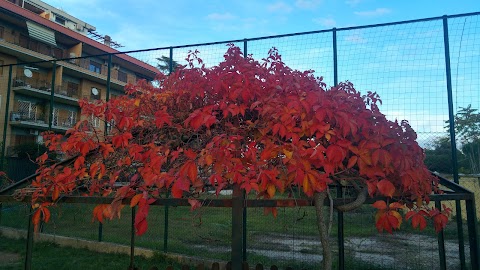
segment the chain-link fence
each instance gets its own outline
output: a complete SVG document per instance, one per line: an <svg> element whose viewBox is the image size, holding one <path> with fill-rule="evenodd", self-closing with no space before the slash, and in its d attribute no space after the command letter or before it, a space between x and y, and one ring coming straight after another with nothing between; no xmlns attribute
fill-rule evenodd
<svg viewBox="0 0 480 270"><path fill-rule="evenodd" d="M67 50L46 61L29 61L22 59L22 63L2 66L0 76L0 106L4 117L0 117L0 131L3 137L1 152L3 170L12 171L11 179L21 179L13 174L15 164L22 155L15 145L41 142L39 132L46 130L64 132L81 119L78 103L80 99L107 99L122 94L126 84L142 79L153 80L156 72L169 73L177 64L184 65L188 51L196 50L208 68L222 61L228 43L233 43L260 61L273 46L278 49L286 65L299 70L315 70L315 75L322 76L329 87L349 79L360 92L376 91L382 99L381 111L391 120L408 120L418 135L418 141L425 150L427 166L433 171L473 191L478 199L480 195L480 116L478 111L480 104L480 13L467 14L369 26L342 28L278 36L172 47L62 59L67 56ZM373 225L373 211L366 207L344 215L345 241L345 269L431 269L439 266L437 236L431 231L419 233L408 229L392 236L378 235ZM150 229L145 235L135 240L137 246L163 251L227 261L230 255L231 211L226 208L206 208L199 213L191 213L187 207L169 207L159 206L153 208L149 217ZM278 208L278 217L264 216L262 208L248 208L246 222L246 254L249 261L310 269L321 260L315 222L315 214L312 207ZM105 241L128 245L130 241L129 212L125 211L122 220L107 221L103 226L91 222L91 207L67 203L53 212L52 222L43 226L44 233L98 241ZM450 223L445 231L445 251L448 269L460 269L470 256L458 246L468 247L465 219L465 206L450 200L447 204L453 209L456 221ZM1 225L24 229L27 225L28 207L18 204L3 204ZM109 128L101 119L86 118L93 126ZM129 69L133 58L141 60L142 64ZM28 163L36 153L29 153L23 160ZM10 44L21 49L32 49L21 44ZM393 246L396 253L386 254L386 250ZM332 240L336 246L336 233L333 229ZM477 204L477 217L480 210Z"/></svg>

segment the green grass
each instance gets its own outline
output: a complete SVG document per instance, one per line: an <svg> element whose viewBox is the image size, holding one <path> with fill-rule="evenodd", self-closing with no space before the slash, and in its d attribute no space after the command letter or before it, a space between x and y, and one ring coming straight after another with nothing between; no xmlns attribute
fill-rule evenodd
<svg viewBox="0 0 480 270"><path fill-rule="evenodd" d="M231 208L213 208L206 207L200 208L200 212L191 212L189 207L169 207L168 234L168 252L226 261L230 259L231 233ZM313 207L303 207L301 208L279 208L277 218L271 215L264 215L264 208L248 208L247 213L247 249L257 249L281 251L288 251L291 247L289 243L279 243L270 240L277 238L293 237L318 240L315 212ZM92 222L92 210L94 205L64 204L58 207L53 207L51 221L43 226L43 232L47 233L92 240L98 240L98 222ZM375 209L369 206L365 206L357 210L344 215L344 229L346 238L351 237L374 237L378 235L374 223L374 217ZM150 213L148 217L149 228L146 234L135 239L136 246L148 248L162 252L164 251L165 207L154 206L150 208ZM128 206L123 209L121 219L117 219L105 221L103 225L103 241L129 245L131 228L131 211ZM19 204L4 204L0 225L26 229L29 215L28 207ZM266 265L276 264L280 267L293 266L312 268L312 264L284 259L272 259L249 251L247 260L252 263L262 262ZM411 228L410 224L404 223L400 232L408 234L421 234L436 237L432 223L425 231L420 232ZM446 239L456 239L456 226L453 219L449 224L445 233ZM296 251L302 254L319 254L318 245ZM336 221L337 213L334 212L334 222L331 236L336 250ZM354 262L355 269L359 269L360 262Z"/></svg>
<svg viewBox="0 0 480 270"><path fill-rule="evenodd" d="M39 242L34 244L32 262L32 269L37 270L50 269L81 270L100 269L109 270L128 269L130 262L130 256L123 254L111 254L94 252L84 249L80 249L64 247L60 247L55 244L46 242ZM23 269L24 258L25 254L25 239L14 240L0 236L0 251L19 254L20 256L19 261L6 265L0 263L0 270L6 270ZM157 255L149 259L139 256L135 256L135 266L139 269L149 269L153 266L157 266L160 269L165 269L168 265L172 265L180 270L180 266L169 261L160 255Z"/></svg>

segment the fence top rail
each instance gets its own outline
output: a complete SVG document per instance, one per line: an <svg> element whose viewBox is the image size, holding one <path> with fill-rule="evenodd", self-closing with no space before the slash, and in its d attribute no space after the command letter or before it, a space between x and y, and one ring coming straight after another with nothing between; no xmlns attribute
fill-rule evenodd
<svg viewBox="0 0 480 270"><path fill-rule="evenodd" d="M44 63L82 59L96 57L105 57L122 54L136 53L163 50L170 50L184 48L225 44L231 43L244 42L268 39L279 38L294 36L313 34L324 33L328 32L353 30L371 28L386 26L405 24L446 19L480 15L480 11L476 12L464 13L459 14L438 16L434 17L425 18L383 23L358 26L346 27L309 31L283 34L266 36L250 38L238 39L221 41L201 43L190 44L144 49L125 51L113 53L109 53L86 56L79 57L55 59L30 62L25 62L13 64L8 64L0 65L0 67L19 66L17 65L34 64Z"/></svg>
<svg viewBox="0 0 480 270"><path fill-rule="evenodd" d="M314 206L314 200L309 198L302 198L300 199L242 199L244 207L250 208L261 207L303 207ZM102 204L111 204L115 199L111 197L107 197L69 196L64 196L58 199L58 203ZM430 201L469 200L474 199L474 193L445 193L443 194L436 194L430 195ZM188 198L182 198L178 199L174 198L160 198L151 204L158 206L191 206ZM232 206L232 202L237 198L226 198L224 199L199 199L200 203L205 207L222 207L231 208ZM0 195L0 202L27 202L31 201L31 197L27 196L20 200L16 199L11 195ZM401 197L395 198L389 198L381 196L368 198L363 204L371 204L379 200L388 200L392 201L405 199ZM334 198L333 201L334 206L342 205L354 201L356 198ZM130 205L130 199L121 200L123 205ZM329 207L330 203L329 200L325 200L324 205Z"/></svg>

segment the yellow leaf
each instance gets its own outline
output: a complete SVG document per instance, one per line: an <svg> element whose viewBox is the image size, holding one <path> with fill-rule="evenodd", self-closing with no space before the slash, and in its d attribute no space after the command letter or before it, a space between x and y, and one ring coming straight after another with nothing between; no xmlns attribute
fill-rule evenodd
<svg viewBox="0 0 480 270"><path fill-rule="evenodd" d="M393 211L390 211L390 214L395 217L398 221L398 227L394 228L396 229L399 229L401 225L402 222L402 218L400 214L398 213L400 212L395 211L391 210Z"/></svg>
<svg viewBox="0 0 480 270"><path fill-rule="evenodd" d="M308 178L308 177L306 174L303 180L303 189L304 193L308 194L307 193L309 192L310 188L310 184Z"/></svg>
<svg viewBox="0 0 480 270"><path fill-rule="evenodd" d="M140 103L140 99L136 99L134 103L135 106L138 107L139 107Z"/></svg>
<svg viewBox="0 0 480 270"><path fill-rule="evenodd" d="M212 155L207 155L205 158L206 165L209 166L213 163L213 159Z"/></svg>
<svg viewBox="0 0 480 270"><path fill-rule="evenodd" d="M55 186L52 194L52 200L55 201L58 199L60 191L58 187L59 186Z"/></svg>
<svg viewBox="0 0 480 270"><path fill-rule="evenodd" d="M375 222L378 222L379 218L383 215L385 211L383 210L379 210L375 215Z"/></svg>
<svg viewBox="0 0 480 270"><path fill-rule="evenodd" d="M132 208L137 205L140 199L142 198L143 194L138 194L133 197L132 198L130 204L130 205Z"/></svg>
<svg viewBox="0 0 480 270"><path fill-rule="evenodd" d="M273 184L269 184L267 188L267 192L270 198L273 198L275 194L276 190L274 185Z"/></svg>
<svg viewBox="0 0 480 270"><path fill-rule="evenodd" d="M288 159L291 159L293 155L293 151L289 151L285 149L283 149L283 152Z"/></svg>

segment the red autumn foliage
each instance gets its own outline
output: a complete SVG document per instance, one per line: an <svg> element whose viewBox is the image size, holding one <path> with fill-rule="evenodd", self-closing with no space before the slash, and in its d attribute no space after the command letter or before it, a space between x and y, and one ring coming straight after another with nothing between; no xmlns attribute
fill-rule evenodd
<svg viewBox="0 0 480 270"><path fill-rule="evenodd" d="M295 71L284 64L276 49L271 50L267 58L259 62L250 56L244 57L239 48L231 45L224 56L226 60L211 68L204 67L194 51L187 56L188 66L177 70L169 76L160 75L158 83L153 85L144 81L126 87L126 95L104 102L89 103L81 100L82 115L103 118L110 126L110 132L106 135L85 121L79 122L63 139L60 135L46 134L46 144L51 151L59 151L76 158L69 164L49 166L46 162L46 154L38 158L39 175L33 182L33 204L42 203L34 215L34 223L48 219L47 207L64 194L81 193L88 196L98 195L114 197L114 202L109 205L98 205L94 211L94 219L119 217L122 199L131 199L131 207L138 206L134 224L139 235L147 230L147 217L150 204L168 192L175 198L186 197L204 191L207 185L213 186L217 192L235 184L264 198L274 197L277 192L285 192L296 186L308 196L325 191L329 184L351 183L368 189L370 196L401 197L401 203L376 202L376 225L379 231L398 229L403 219L399 211L407 201L410 211L405 218L411 219L414 227L425 228L425 217L432 217L436 229L445 227L447 216L438 210L427 208L428 196L436 189L437 179L431 175L423 163L424 155L416 140L416 134L407 121L395 122L387 120L378 107L380 100L377 94L370 92L362 96L349 81L327 89L321 78L315 78L312 71ZM193 208L200 207L199 201L189 200ZM267 209L268 212L276 213L276 209Z"/></svg>

